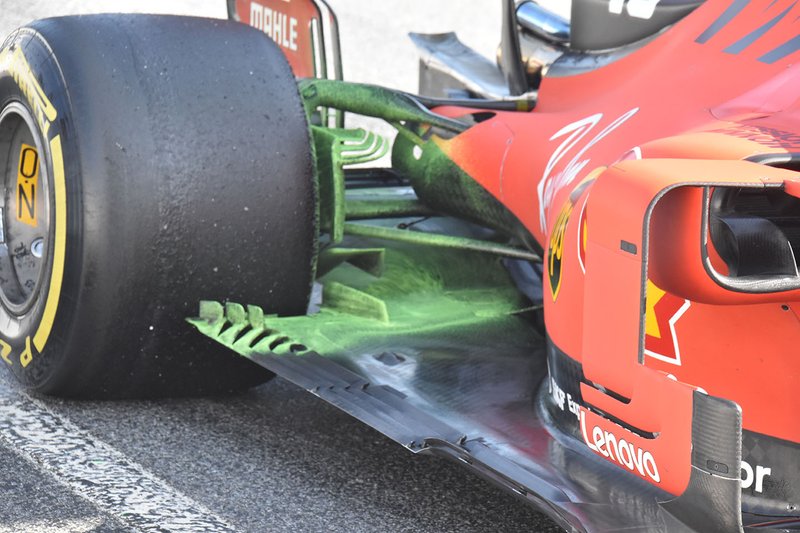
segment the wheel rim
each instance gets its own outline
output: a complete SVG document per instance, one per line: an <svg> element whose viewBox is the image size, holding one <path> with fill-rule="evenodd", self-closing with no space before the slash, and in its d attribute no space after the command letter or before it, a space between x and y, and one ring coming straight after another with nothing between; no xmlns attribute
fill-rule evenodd
<svg viewBox="0 0 800 533"><path fill-rule="evenodd" d="M14 101L0 112L0 182L3 188L0 209L0 295L3 306L14 316L24 315L32 306L40 294L49 257L50 211L48 170L42 159L43 150L33 117L26 107Z"/></svg>

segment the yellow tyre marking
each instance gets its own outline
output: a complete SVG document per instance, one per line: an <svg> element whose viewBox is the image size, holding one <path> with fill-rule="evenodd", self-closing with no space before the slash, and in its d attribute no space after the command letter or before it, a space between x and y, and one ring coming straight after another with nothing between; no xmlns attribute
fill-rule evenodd
<svg viewBox="0 0 800 533"><path fill-rule="evenodd" d="M66 223L67 217L66 190L61 140L59 134L49 141L52 160L55 203L55 222L53 258L49 289L42 318L33 337L33 345L38 352L42 352L51 333L59 301L63 278L66 244ZM56 120L58 113L39 83L21 48L6 48L0 54L0 70L6 70L11 74L30 105L44 137L47 137L51 124ZM30 337L26 337L24 350L20 355L20 361L24 367L30 363L33 356ZM12 347L0 338L0 355L7 363L13 364L9 357ZM20 218L23 222L35 224L35 214L31 213L31 220L27 221ZM21 161L20 173L25 170Z"/></svg>
<svg viewBox="0 0 800 533"><path fill-rule="evenodd" d="M23 368L25 368L29 365L33 358L33 353L31 347L31 340L29 336L25 340L25 347L20 356L20 362Z"/></svg>
<svg viewBox="0 0 800 533"><path fill-rule="evenodd" d="M57 119L57 111L40 85L20 46L15 49L7 48L0 53L0 70L8 70L27 99L41 128L43 135L47 137L51 123Z"/></svg>
<svg viewBox="0 0 800 533"><path fill-rule="evenodd" d="M65 260L67 212L66 189L62 148L60 135L56 135L50 142L50 148L52 159L53 178L55 202L55 219L54 246L51 277L44 311L41 321L33 338L33 343L38 352L42 352L49 337L53 326L58 305L62 286Z"/></svg>
<svg viewBox="0 0 800 533"><path fill-rule="evenodd" d="M8 365L14 365L9 357L12 350L11 345L4 341L5 340L0 339L0 356Z"/></svg>

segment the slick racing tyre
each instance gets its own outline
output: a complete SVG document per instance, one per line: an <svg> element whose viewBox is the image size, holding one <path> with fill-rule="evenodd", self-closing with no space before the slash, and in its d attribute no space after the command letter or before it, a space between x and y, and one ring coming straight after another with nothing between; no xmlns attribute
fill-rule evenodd
<svg viewBox="0 0 800 533"><path fill-rule="evenodd" d="M4 190L0 232L0 356L25 387L46 394L103 398L211 393L253 386L272 375L192 331L184 318L196 315L200 299L257 304L274 314L302 314L306 309L315 262L316 216L314 175L308 129L293 75L278 48L264 34L237 23L195 18L135 15L101 15L40 20L13 33L0 48L0 183Z"/></svg>

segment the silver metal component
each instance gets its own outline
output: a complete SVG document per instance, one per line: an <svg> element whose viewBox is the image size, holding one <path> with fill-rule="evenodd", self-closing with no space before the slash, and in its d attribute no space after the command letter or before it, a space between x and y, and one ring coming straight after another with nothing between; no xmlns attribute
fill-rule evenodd
<svg viewBox="0 0 800 533"><path fill-rule="evenodd" d="M548 70L550 66L566 53L567 49L560 45L549 42L538 36L531 33L521 32L520 37L520 44L522 55L524 65L529 76L533 76L539 73L543 76L547 75Z"/></svg>
<svg viewBox="0 0 800 533"><path fill-rule="evenodd" d="M455 79L475 95L489 99L503 99L510 96L506 79L498 66L461 42L454 32L439 34L427 34L411 33L410 37L420 52L420 59L425 66L433 70L441 72Z"/></svg>
<svg viewBox="0 0 800 533"><path fill-rule="evenodd" d="M547 69L546 73L547 77L563 77L581 74L595 70L613 63L625 57L641 48L659 36L661 32L652 36L628 45L608 51L590 52L569 52L562 55Z"/></svg>
<svg viewBox="0 0 800 533"><path fill-rule="evenodd" d="M549 66L557 60L565 53L569 51L570 31L570 23L561 16L542 7L530 0L526 0L518 4L515 14L516 23L515 28L518 37L521 61L529 83L534 86L538 86L539 79L546 74ZM499 46L497 52L497 65L504 65L503 47Z"/></svg>
<svg viewBox="0 0 800 533"><path fill-rule="evenodd" d="M540 6L533 1L527 0L518 5L516 11L518 23L524 31L530 32L539 37L551 43L556 43L562 45L567 45L570 40L570 22L559 15L548 10Z"/></svg>
<svg viewBox="0 0 800 533"><path fill-rule="evenodd" d="M452 106L477 108L483 110L506 111L529 111L534 108L538 98L538 91L531 91L519 96L511 96L501 99L469 98L437 98L415 95L410 95L426 108L431 109L441 106Z"/></svg>
<svg viewBox="0 0 800 533"><path fill-rule="evenodd" d="M5 313L21 317L33 306L39 295L46 276L47 252L42 236L47 234L50 228L49 177L47 166L40 161L42 141L36 127L36 120L29 110L17 102L10 102L0 113L0 184L5 202L0 213L0 226L0 305ZM32 248L37 239L42 241L37 248L38 256Z"/></svg>
<svg viewBox="0 0 800 533"><path fill-rule="evenodd" d="M42 258L44 250L44 239L40 237L34 240L31 244L31 252L33 256L39 259Z"/></svg>

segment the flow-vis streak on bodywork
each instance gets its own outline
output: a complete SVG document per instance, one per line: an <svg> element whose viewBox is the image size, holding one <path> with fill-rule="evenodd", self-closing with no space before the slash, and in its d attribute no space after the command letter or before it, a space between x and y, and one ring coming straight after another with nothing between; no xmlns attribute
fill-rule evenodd
<svg viewBox="0 0 800 533"><path fill-rule="evenodd" d="M537 436L538 426L570 437L552 443L544 436L514 440L467 408L482 442L514 463L541 474L542 460L556 448L581 449L612 468L642 495L642 482L654 489L652 519L668 529L671 519L698 530L742 528L742 514L793 516L800 504L800 480L797 473L800 426L792 421L798 408L796 356L800 330L795 303L800 296L796 257L800 224L797 164L798 101L797 6L792 1L757 2L711 0L657 36L634 44L601 67L581 67L582 56L567 51L542 75L535 110L522 112L454 102L420 100L438 115L470 125L462 130L445 131L399 115L389 119L401 132L392 156L395 170L408 177L421 201L512 235L528 234L530 249L543 251L541 302L544 307L543 356L548 376L529 413L507 416ZM428 389L422 373L430 350L409 339L330 346L306 331L323 329L325 338L335 339L337 330L323 314L297 319L266 319L267 329L280 332L330 361L339 361L364 382L391 384L416 407L453 423L452 412L464 410L430 391L445 387L437 370ZM310 111L320 104L388 119L393 111L355 103L344 85L333 98L318 97L323 82L309 82L301 89ZM668 7L658 2L608 2L607 15L655 21ZM346 353L405 353L396 371L414 362L408 382ZM284 369L287 358L236 347L232 348L309 387L305 372ZM541 475L555 486L592 492L579 478L585 471L565 483L561 473ZM396 434L331 393L319 394L391 435ZM382 320L393 323L392 297L378 289L365 291L386 305ZM558 503L571 525L597 522ZM220 310L208 313L203 328L227 315ZM426 439L427 449L462 449ZM444 199L440 193L449 188L465 200ZM490 460L491 478L503 470ZM469 374L470 363L453 366ZM499 383L489 397L502 394ZM447 74L457 78L457 64ZM513 443L513 454L502 443Z"/></svg>
<svg viewBox="0 0 800 533"><path fill-rule="evenodd" d="M793 0L573 0L569 23L533 2L504 0L498 61L482 58L451 34L411 35L421 54L419 95L341 80L336 17L322 0L229 1L230 22L162 17L109 16L55 19L18 31L0 49L0 175L5 194L0 259L0 353L23 384L42 393L104 397L210 392L246 388L279 374L389 436L410 451L452 458L542 509L567 529L582 531L792 531L800 528L800 449L798 348L800 340L800 49L800 6ZM345 125L345 113L380 119L396 130L397 136ZM113 240L101 229L113 222L130 238ZM198 316L185 318L194 299L200 303ZM127 343L137 350L108 358ZM168 122L132 110L144 108Z"/></svg>

